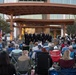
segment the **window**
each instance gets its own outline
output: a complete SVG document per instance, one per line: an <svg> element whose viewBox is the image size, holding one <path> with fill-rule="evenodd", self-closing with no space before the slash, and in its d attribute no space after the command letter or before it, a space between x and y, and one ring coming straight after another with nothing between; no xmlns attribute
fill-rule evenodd
<svg viewBox="0 0 76 75"><path fill-rule="evenodd" d="M63 15L61 14L51 14L50 17L52 19L62 19L63 17Z"/></svg>
<svg viewBox="0 0 76 75"><path fill-rule="evenodd" d="M4 3L4 0L0 0L0 3Z"/></svg>
<svg viewBox="0 0 76 75"><path fill-rule="evenodd" d="M50 0L51 3L55 3L66 4L72 4L76 5L76 0ZM72 18L70 19L74 18L73 15L66 15L65 13L65 17L62 13L62 15L56 14L54 14L49 16L51 17L49 18L54 19L60 19L64 18L67 19Z"/></svg>
<svg viewBox="0 0 76 75"><path fill-rule="evenodd" d="M18 0L21 1L44 1L45 2L47 0Z"/></svg>
<svg viewBox="0 0 76 75"><path fill-rule="evenodd" d="M54 3L58 3L67 4L75 4L76 6L76 0L50 0L50 2Z"/></svg>

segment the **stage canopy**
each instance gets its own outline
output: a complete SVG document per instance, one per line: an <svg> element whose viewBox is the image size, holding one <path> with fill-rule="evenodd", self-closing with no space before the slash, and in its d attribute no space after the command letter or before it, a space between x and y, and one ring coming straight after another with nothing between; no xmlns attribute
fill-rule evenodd
<svg viewBox="0 0 76 75"><path fill-rule="evenodd" d="M67 4L63 4L51 3L2 3L4 4L0 4L0 13L9 15L13 14L13 16L23 15L36 14L74 14L75 16L76 12L76 5Z"/></svg>

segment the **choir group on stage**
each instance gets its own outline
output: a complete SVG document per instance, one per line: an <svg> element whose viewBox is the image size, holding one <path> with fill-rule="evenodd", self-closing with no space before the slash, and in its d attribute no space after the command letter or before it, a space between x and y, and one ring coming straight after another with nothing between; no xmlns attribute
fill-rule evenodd
<svg viewBox="0 0 76 75"><path fill-rule="evenodd" d="M25 33L24 36L25 40L25 44L28 45L29 45L29 44L31 41L34 42L42 41L44 43L46 40L50 42L52 41L52 36L49 34L41 33L37 33L31 34Z"/></svg>

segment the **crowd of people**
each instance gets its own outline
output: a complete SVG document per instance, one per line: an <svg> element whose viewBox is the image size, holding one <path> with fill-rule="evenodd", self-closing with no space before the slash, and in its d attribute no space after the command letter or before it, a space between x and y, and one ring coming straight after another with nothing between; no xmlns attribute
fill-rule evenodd
<svg viewBox="0 0 76 75"><path fill-rule="evenodd" d="M54 40L52 37L53 36L47 36L47 38L44 34L40 33L42 34L37 34L37 37L35 33L34 35L33 33L33 39L32 36L31 38L32 34L30 34L28 35L31 37L26 36L27 35L29 34L26 34L25 33L25 38L26 40L24 40L24 42L19 43L21 44L16 44L16 42L15 41L11 41L8 43L7 44L6 49L2 49L0 52L0 75L20 75L25 74L23 75L27 74L25 75L48 75L47 73L49 69L49 68L51 69L55 69L60 68L62 69L60 70L65 69L71 68L75 70L75 72L74 72L75 74L72 75L75 75L76 74L76 36L75 34L73 37L65 36L67 37L59 37ZM44 62L48 62L44 60L49 58L47 57L49 57L50 65L48 65L49 67L47 68L44 66L42 66L47 64L47 63L45 64ZM37 53L42 53L43 57L42 55L41 58L39 56L39 61L36 60L38 60ZM44 71L40 73L42 74L39 73L37 68L40 68L41 71ZM39 66L39 63L36 62L40 62L41 64L40 66L42 67L36 67ZM67 62L65 62L63 61L67 61L65 60L71 60ZM33 71L31 70L35 70L33 72L35 73L30 73ZM26 41L28 42L28 43L27 45ZM45 71L45 74L43 73ZM66 75L65 73L64 75ZM55 41L56 40L58 41ZM45 54L47 55L44 55Z"/></svg>

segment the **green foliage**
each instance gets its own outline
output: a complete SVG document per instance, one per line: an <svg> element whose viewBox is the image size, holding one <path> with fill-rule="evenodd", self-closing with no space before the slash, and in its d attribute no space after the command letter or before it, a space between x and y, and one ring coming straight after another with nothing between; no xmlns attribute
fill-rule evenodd
<svg viewBox="0 0 76 75"><path fill-rule="evenodd" d="M70 34L75 34L76 32L76 23L73 25L68 25L67 28L67 33Z"/></svg>
<svg viewBox="0 0 76 75"><path fill-rule="evenodd" d="M76 15L74 15L74 24L72 25L67 26L67 33L70 34L75 34L76 32Z"/></svg>
<svg viewBox="0 0 76 75"><path fill-rule="evenodd" d="M2 29L2 32L9 33L10 33L11 29L10 31L10 24L8 23L3 19L2 18L1 16L0 19L0 29Z"/></svg>

